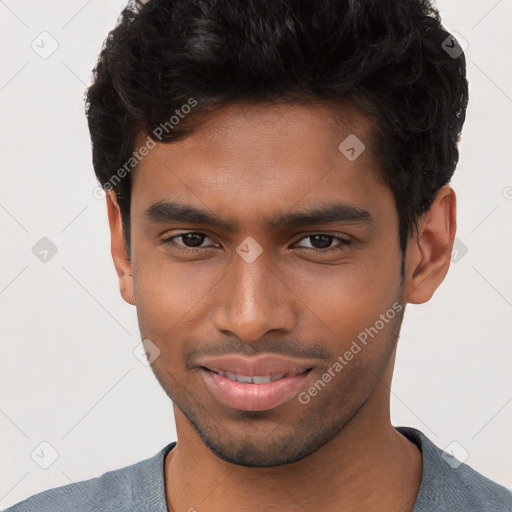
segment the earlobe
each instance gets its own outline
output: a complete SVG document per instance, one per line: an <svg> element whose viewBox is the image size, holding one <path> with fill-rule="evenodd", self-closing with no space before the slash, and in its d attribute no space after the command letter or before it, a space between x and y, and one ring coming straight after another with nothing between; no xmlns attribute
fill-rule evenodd
<svg viewBox="0 0 512 512"><path fill-rule="evenodd" d="M405 300L410 303L418 304L428 302L444 279L449 268L456 229L456 199L455 192L449 185L445 185L438 192L429 210L419 219L417 232L408 243L406 257L406 272L404 288Z"/></svg>
<svg viewBox="0 0 512 512"><path fill-rule="evenodd" d="M116 272L118 276L121 295L126 302L135 306L135 297L134 293L132 265L128 256L126 249L123 231L121 212L114 191L110 190L106 195L107 208L109 224L111 236L111 251Z"/></svg>

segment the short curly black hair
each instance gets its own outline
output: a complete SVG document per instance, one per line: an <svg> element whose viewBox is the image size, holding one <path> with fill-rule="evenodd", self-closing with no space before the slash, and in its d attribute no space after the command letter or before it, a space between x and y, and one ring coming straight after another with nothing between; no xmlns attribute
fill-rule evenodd
<svg viewBox="0 0 512 512"><path fill-rule="evenodd" d="M393 193L399 217L400 247L404 255L407 242L417 226L419 216L429 209L438 190L450 180L459 159L458 145L466 114L468 91L465 56L455 38L443 27L438 11L429 0L137 0L123 10L116 27L108 34L94 71L93 82L86 92L86 108L93 149L93 164L97 178L104 189L115 189L121 211L126 247L130 255L130 204L131 182L127 161L135 167L134 150L141 133L167 143L190 134L198 113L209 111L238 100L268 103L317 101L350 104L377 120L377 129L371 143L382 177Z"/></svg>

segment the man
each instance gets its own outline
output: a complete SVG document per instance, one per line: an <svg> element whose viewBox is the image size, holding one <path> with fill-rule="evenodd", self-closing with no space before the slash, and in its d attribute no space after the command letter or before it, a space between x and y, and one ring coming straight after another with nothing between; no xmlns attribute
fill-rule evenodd
<svg viewBox="0 0 512 512"><path fill-rule="evenodd" d="M427 303L447 274L456 227L456 199L449 182L458 160L458 145L468 99L464 56L454 38L442 27L438 12L427 0L152 0L127 7L103 48L86 98L95 172L106 194L113 257L123 299L136 307L142 338L155 375L174 404L178 440L150 459L91 480L43 492L11 508L12 512L35 511L308 511L512 511L512 493L463 464L447 464L445 455L420 430L391 426L389 410L390 388L398 339L406 303Z"/></svg>

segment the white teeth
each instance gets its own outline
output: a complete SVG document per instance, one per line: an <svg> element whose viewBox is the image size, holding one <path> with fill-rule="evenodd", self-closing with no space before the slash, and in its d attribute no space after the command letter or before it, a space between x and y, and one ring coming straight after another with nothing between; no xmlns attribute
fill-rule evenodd
<svg viewBox="0 0 512 512"><path fill-rule="evenodd" d="M227 372L226 371L226 376L232 380L234 380L243 383L250 383L252 382L252 378L251 376L239 375L233 373Z"/></svg>
<svg viewBox="0 0 512 512"><path fill-rule="evenodd" d="M283 378L286 374L277 375L273 376L253 376L239 375L229 372L224 372L219 370L217 373L222 376L226 377L234 381L242 383L262 384L266 383Z"/></svg>
<svg viewBox="0 0 512 512"><path fill-rule="evenodd" d="M271 380L272 380L270 376L266 377L262 376L254 376L252 379L253 383L256 384L261 384L271 382Z"/></svg>

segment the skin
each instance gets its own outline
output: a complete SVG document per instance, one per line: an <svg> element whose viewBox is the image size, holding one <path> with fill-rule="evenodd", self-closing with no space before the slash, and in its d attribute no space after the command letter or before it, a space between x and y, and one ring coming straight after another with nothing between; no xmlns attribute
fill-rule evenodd
<svg viewBox="0 0 512 512"><path fill-rule="evenodd" d="M131 230L131 261L124 245L121 216L113 191L107 197L113 256L123 299L136 306L142 339L150 339L161 352L151 365L156 377L173 402L179 444L167 456L164 466L167 505L170 511L252 511L412 511L421 480L422 462L420 450L392 427L389 412L390 390L397 342L405 304L427 302L447 274L456 227L456 193L447 185L439 191L431 208L419 220L419 228L406 247L405 276L401 282L398 215L391 192L376 173L377 161L371 150L372 123L353 109L320 104L306 106L233 103L205 116L198 128L187 138L168 144L158 144L139 164L132 177ZM200 371L194 364L199 355L270 353L312 358L314 364L302 391L306 391L348 350L358 334L374 324L396 302L404 308L306 405L294 399L272 410L257 413L234 410L217 402L205 386ZM370 212L373 223L342 221L296 227L284 224L271 229L268 222L277 215L320 206L333 202L344 202ZM152 222L143 213L154 203L171 200L201 208L233 224L233 232L221 227L180 221ZM366 150L352 163L337 148L350 133L366 144ZM235 250L250 235L264 250L252 263L247 263ZM344 246L335 238L314 239L318 233L351 240ZM205 238L194 235L168 242L169 237L187 233L203 233Z"/></svg>

